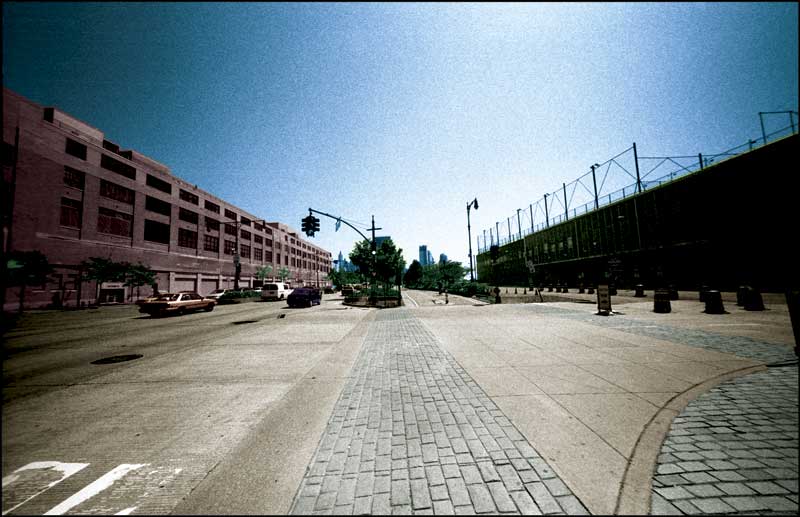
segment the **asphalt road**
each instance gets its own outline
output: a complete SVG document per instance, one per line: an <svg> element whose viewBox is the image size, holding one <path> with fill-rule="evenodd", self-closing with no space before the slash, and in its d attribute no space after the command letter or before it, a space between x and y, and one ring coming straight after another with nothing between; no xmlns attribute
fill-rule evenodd
<svg viewBox="0 0 800 517"><path fill-rule="evenodd" d="M341 297L330 297L317 307L291 310L284 302L263 302L218 306L212 313L200 312L178 317L154 318L139 314L135 306L117 306L77 312L39 311L24 315L15 328L3 337L3 405L2 432L3 514L121 513L169 513L239 446L274 408L290 400L302 384L305 394L320 390L338 395L338 381L320 382L324 375L309 375L337 354L346 337L371 311L341 306ZM139 359L109 364L91 364L97 359L130 354L142 355ZM247 477L249 472L232 470L228 484ZM309 417L297 425L313 425L314 404L309 404ZM326 421L330 411L320 405L319 418ZM287 480L287 490L296 490L297 480ZM237 505L228 501L225 507L229 510ZM303 418L293 405L291 413ZM269 506L259 510L269 514Z"/></svg>

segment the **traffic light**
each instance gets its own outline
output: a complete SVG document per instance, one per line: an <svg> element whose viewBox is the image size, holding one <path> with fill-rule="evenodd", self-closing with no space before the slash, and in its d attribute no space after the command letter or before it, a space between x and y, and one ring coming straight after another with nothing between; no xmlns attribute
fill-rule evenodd
<svg viewBox="0 0 800 517"><path fill-rule="evenodd" d="M309 216L302 219L301 228L302 232L306 233L308 236L309 230L309 222L308 220L310 216Z"/></svg>
<svg viewBox="0 0 800 517"><path fill-rule="evenodd" d="M313 220L313 226L312 228L313 232L317 232L320 231L320 222L319 218L314 217Z"/></svg>

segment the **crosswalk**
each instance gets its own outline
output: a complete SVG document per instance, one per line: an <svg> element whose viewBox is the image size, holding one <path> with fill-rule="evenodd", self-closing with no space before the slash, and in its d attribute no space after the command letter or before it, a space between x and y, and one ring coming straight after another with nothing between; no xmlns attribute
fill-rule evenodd
<svg viewBox="0 0 800 517"><path fill-rule="evenodd" d="M116 515L130 515L138 510L142 513L166 513L170 508L161 508L164 512L150 504L147 508L141 508L175 481L184 469L170 465L154 466L148 463L122 463L106 471L102 466L90 467L91 463L71 463L47 460L28 463L2 478L2 515L10 514L16 510L21 512L48 515L64 515L70 513Z"/></svg>

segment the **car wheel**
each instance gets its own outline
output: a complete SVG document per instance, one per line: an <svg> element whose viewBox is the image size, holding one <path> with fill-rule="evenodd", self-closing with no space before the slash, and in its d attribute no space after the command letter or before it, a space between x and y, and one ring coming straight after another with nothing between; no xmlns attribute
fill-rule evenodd
<svg viewBox="0 0 800 517"><path fill-rule="evenodd" d="M183 316L185 313L186 312L184 308L180 307L176 312L178 316Z"/></svg>
<svg viewBox="0 0 800 517"><path fill-rule="evenodd" d="M215 304L209 304L205 309L205 311L210 312L214 310L214 308Z"/></svg>

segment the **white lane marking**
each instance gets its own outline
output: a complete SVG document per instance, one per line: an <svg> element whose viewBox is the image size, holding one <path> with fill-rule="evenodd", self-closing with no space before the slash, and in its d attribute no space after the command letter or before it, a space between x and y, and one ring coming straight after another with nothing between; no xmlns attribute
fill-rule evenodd
<svg viewBox="0 0 800 517"><path fill-rule="evenodd" d="M149 464L121 464L85 487L77 493L73 495L44 514L45 515L61 515L109 487L116 481L124 476L129 472L140 468Z"/></svg>
<svg viewBox="0 0 800 517"><path fill-rule="evenodd" d="M415 307L419 307L419 305L412 297L407 294L405 294L404 297L411 301L414 305Z"/></svg>
<svg viewBox="0 0 800 517"><path fill-rule="evenodd" d="M6 514L26 503L35 497L89 465L86 463L63 463L55 461L42 461L30 463L16 470L12 473L2 479L2 487L4 488L20 478L18 473L26 470L49 469L59 471L63 474L61 478L48 484L45 488L37 492L20 503L9 509L2 512L2 516Z"/></svg>
<svg viewBox="0 0 800 517"><path fill-rule="evenodd" d="M136 507L130 507L120 511L115 514L116 515L129 515L138 507L134 506Z"/></svg>
<svg viewBox="0 0 800 517"><path fill-rule="evenodd" d="M704 326L712 327L715 326L763 326L763 324L757 323L719 323L715 324L705 324Z"/></svg>

